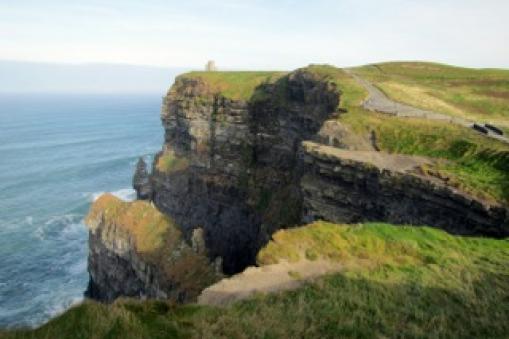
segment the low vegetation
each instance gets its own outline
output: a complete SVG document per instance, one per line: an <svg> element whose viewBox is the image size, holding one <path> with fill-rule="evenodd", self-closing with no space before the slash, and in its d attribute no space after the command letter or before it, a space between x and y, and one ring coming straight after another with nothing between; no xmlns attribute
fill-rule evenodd
<svg viewBox="0 0 509 339"><path fill-rule="evenodd" d="M297 290L259 296L222 308L193 305L177 305L164 301L141 301L121 299L109 306L86 300L38 329L0 332L0 337L15 338L292 338L306 337L327 338L349 337L356 338L432 337L449 338L507 338L509 324L509 240L453 236L439 230L427 227L397 226L379 223L344 225L317 222L304 227L278 231L271 242L257 255L260 266L284 262L330 260L342 265L344 271L324 277ZM423 169L424 173L447 178L448 182L474 194L506 204L509 200L509 146L484 137L469 129L444 122L395 117L366 111L361 105L368 93L343 70L324 65L308 66L308 71L336 86L342 92L339 121L360 135L368 136L374 131L379 149L387 152L426 156L436 159L436 166ZM489 70L471 70L434 64L412 63L392 63L358 68L358 72L375 83L393 99L456 116L495 122L507 127L509 71ZM148 203L124 205L109 198L99 202L95 218L102 212L105 218L120 218L138 239L140 251L165 253L160 258L171 256L167 250L179 235L166 217L148 212ZM278 81L286 73L276 72L192 72L184 76L205 79L206 83L229 99L250 100L260 84ZM159 156L155 169L167 173L187 169L188 161L169 152ZM256 207L261 210L269 210L271 194L263 192ZM198 263L185 261L177 270L184 272ZM138 233L137 228L151 231Z"/></svg>
<svg viewBox="0 0 509 339"><path fill-rule="evenodd" d="M335 69L328 66L314 66L314 69L335 82L342 93L340 106L348 112L343 114L338 118L343 123L359 134L368 137L373 130L377 139L377 145L382 151L405 154L426 156L441 160L433 167L424 170L447 180L450 185L456 186L476 196L505 204L509 203L509 145L482 136L476 131L446 122L436 121L414 118L402 118L367 111L362 106L362 102L367 98L367 92L351 77L341 69Z"/></svg>
<svg viewBox="0 0 509 339"><path fill-rule="evenodd" d="M168 174L175 172L182 171L188 168L190 162L184 157L180 157L176 155L171 151L167 151L162 154L158 157L156 165L156 169L160 172Z"/></svg>
<svg viewBox="0 0 509 339"><path fill-rule="evenodd" d="M202 289L216 281L220 278L215 269L208 259L205 253L196 253L185 241L179 227L169 218L146 201L124 202L110 194L105 194L92 204L90 211L85 220L86 224L93 229L101 226L108 231L104 231L106 237L115 237L112 242L117 241L117 236L110 228L125 230L125 236L130 238L134 243L135 249L145 263L151 265L156 268L172 288L180 288L186 291L190 298L196 297Z"/></svg>
<svg viewBox="0 0 509 339"><path fill-rule="evenodd" d="M236 303L227 308L215 308L195 305L179 306L167 302L120 300L111 305L104 305L89 301L75 307L36 330L4 333L4 338L259 338L289 338L304 337L327 338L350 337L354 338L433 337L449 337L505 338L509 330L509 266L509 240L455 237L438 230L426 227L393 226L385 224L340 225L318 222L305 227L281 231L275 234L274 239L258 256L261 265L306 258L310 260L329 259L345 265L344 272L325 277L294 291L270 295L260 295L252 299Z"/></svg>
<svg viewBox="0 0 509 339"><path fill-rule="evenodd" d="M356 68L357 72L374 83L392 99L422 108L441 112L454 116L484 122L491 122L509 128L509 112L507 108L509 104L509 70L493 69L476 69L456 67L436 63L414 62L393 62L370 65Z"/></svg>
<svg viewBox="0 0 509 339"><path fill-rule="evenodd" d="M251 98L257 87L263 83L272 83L276 81L281 77L287 73L285 72L255 72L244 71L200 72L196 71L182 75L183 77L190 78L195 78L202 79L210 88L212 92L216 92L231 100L242 100L247 101Z"/></svg>
<svg viewBox="0 0 509 339"><path fill-rule="evenodd" d="M165 245L172 247L176 246L181 237L181 233L178 227L166 216L153 207L148 201L137 200L132 202L125 202L110 194L103 194L93 203L85 220L86 224L93 228L100 224L111 225L118 225L128 233L133 238L137 251L142 254L150 255L161 250Z"/></svg>

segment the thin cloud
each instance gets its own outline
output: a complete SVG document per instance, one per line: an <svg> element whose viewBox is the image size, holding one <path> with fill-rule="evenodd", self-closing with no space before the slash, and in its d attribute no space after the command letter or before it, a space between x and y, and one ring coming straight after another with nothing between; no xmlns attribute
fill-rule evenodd
<svg viewBox="0 0 509 339"><path fill-rule="evenodd" d="M480 1L468 0L430 1L400 0L373 1L333 0L303 1L292 0L280 1L259 0L243 1L230 0L215 2L201 0L185 1L90 1L85 4L48 0L43 3L24 1L0 4L0 59L66 62L99 62L201 67L205 60L213 58L224 68L249 68L288 69L314 62L326 62L342 66L387 60L422 59L480 67L508 67L509 53L509 24L505 16L509 11L509 2L494 0Z"/></svg>

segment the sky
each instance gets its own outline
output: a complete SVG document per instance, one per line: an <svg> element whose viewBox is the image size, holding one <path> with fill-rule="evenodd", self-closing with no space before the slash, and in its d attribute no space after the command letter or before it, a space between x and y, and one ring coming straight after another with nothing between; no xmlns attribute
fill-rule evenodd
<svg viewBox="0 0 509 339"><path fill-rule="evenodd" d="M427 60L474 67L509 67L509 0L230 0L207 1L203 0L90 0L84 1L62 0L0 0L0 59L7 60L64 63L115 63L169 67L202 67L208 59L213 59L222 69L291 69L313 63L327 63L339 66L349 66L391 60Z"/></svg>

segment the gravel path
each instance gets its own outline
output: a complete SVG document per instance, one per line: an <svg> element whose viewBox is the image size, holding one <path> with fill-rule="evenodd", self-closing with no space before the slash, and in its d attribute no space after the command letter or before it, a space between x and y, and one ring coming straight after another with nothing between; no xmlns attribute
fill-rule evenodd
<svg viewBox="0 0 509 339"><path fill-rule="evenodd" d="M437 120L449 122L469 128L473 128L476 122L456 117L452 117L442 113L421 109L394 101L388 98L384 93L371 83L357 75L351 70L346 69L345 71L367 90L369 95L367 100L363 102L363 107L368 110L407 118L423 118L433 120ZM492 132L491 130L487 130L487 134L480 132L480 134L509 144L509 139ZM480 123L476 123L480 126L484 125Z"/></svg>
<svg viewBox="0 0 509 339"><path fill-rule="evenodd" d="M249 267L243 272L222 280L204 290L198 298L198 304L220 306L226 306L233 302L244 299L259 293L272 293L280 291L296 289L306 282L326 274L340 271L342 267L340 264L322 260L314 261L303 260L295 263L282 263L258 267Z"/></svg>

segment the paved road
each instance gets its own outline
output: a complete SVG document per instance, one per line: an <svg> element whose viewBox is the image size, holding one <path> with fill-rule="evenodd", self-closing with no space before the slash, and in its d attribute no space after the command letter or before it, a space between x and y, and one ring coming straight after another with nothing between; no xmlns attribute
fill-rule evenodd
<svg viewBox="0 0 509 339"><path fill-rule="evenodd" d="M344 70L349 74L360 84L367 90L369 95L367 100L363 102L363 107L371 111L394 115L399 117L416 118L421 118L444 121L470 128L474 127L475 122L470 120L450 116L442 113L421 109L394 101L390 99L380 90L371 83L357 75L351 70ZM509 144L509 140L507 137L501 136L488 130L488 135L480 132L478 133L480 134ZM481 127L484 124L478 123Z"/></svg>

